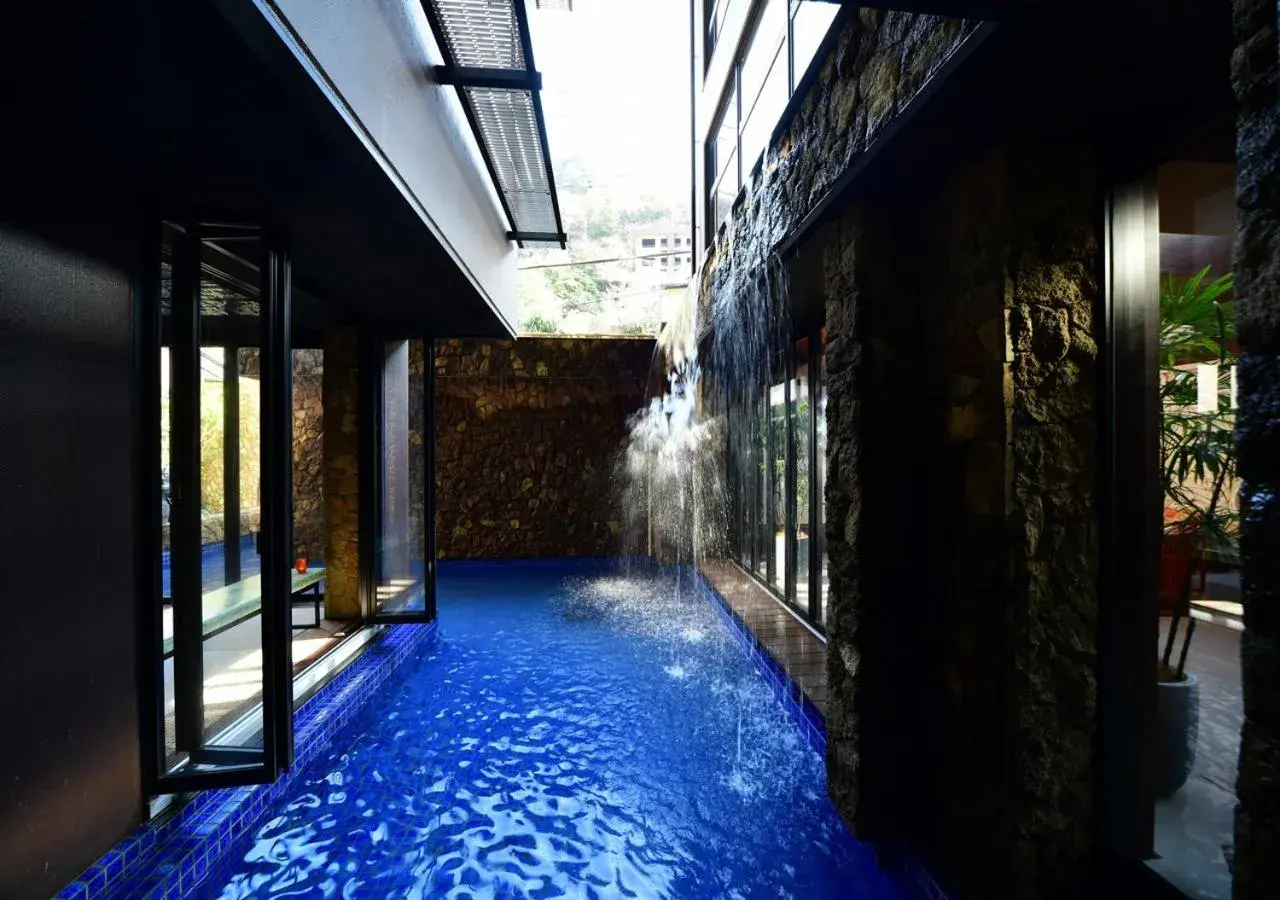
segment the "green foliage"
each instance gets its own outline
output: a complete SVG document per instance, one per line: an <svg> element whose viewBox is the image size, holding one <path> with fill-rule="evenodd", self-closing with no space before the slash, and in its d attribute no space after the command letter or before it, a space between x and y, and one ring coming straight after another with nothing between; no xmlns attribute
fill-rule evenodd
<svg viewBox="0 0 1280 900"><path fill-rule="evenodd" d="M567 315L577 312L595 314L601 311L607 294L616 288L615 283L600 276L595 266L586 265L544 269L544 278L554 294L561 302L562 314Z"/></svg>
<svg viewBox="0 0 1280 900"><path fill-rule="evenodd" d="M1188 512L1188 520L1199 527L1199 544L1217 549L1223 556L1235 556L1239 514L1230 507L1224 511L1220 503L1224 488L1238 477L1234 436L1235 413L1230 408L1229 367L1236 363L1233 302L1222 300L1233 288L1233 277L1230 273L1206 282L1211 268L1207 266L1189 279L1165 278L1160 295L1160 401L1161 474L1165 503ZM1180 599L1169 627L1160 669L1163 680L1182 680L1194 623L1182 630L1182 645L1176 667L1171 665L1173 649L1190 591L1193 568L1188 568ZM1218 410L1197 412L1196 371L1183 368L1198 363L1218 364ZM1203 491L1206 484L1211 485L1207 500Z"/></svg>
<svg viewBox="0 0 1280 900"><path fill-rule="evenodd" d="M224 486L225 482L224 447L223 383L216 381L201 381L200 419L201 506L206 512L224 512ZM260 406L259 381L241 377L240 382L240 420L238 424L240 463L240 501L243 508L258 507L260 483Z"/></svg>
<svg viewBox="0 0 1280 900"><path fill-rule="evenodd" d="M622 335L634 335L639 336L656 334L658 330L657 324L652 322L635 322L619 325L615 332Z"/></svg>
<svg viewBox="0 0 1280 900"><path fill-rule="evenodd" d="M1186 510L1199 522L1206 539L1225 551L1233 547L1238 514L1220 507L1220 490L1237 476L1234 440L1234 411L1230 409L1229 367L1235 364L1234 302L1221 300L1233 289L1233 277L1230 273L1208 281L1209 266L1187 280L1167 277L1162 285L1160 300L1160 371L1162 484L1167 504ZM1196 372L1182 367L1195 363L1218 364L1218 411L1198 413ZM1206 483L1214 486L1208 501L1196 487Z"/></svg>
<svg viewBox="0 0 1280 900"><path fill-rule="evenodd" d="M559 332L558 324L554 321L537 315L533 315L525 320L521 323L521 330L526 333L536 333L551 334Z"/></svg>

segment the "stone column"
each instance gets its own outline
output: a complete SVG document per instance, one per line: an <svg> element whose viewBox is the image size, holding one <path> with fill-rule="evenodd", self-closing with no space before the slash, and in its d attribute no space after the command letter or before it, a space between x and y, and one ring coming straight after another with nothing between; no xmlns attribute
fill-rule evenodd
<svg viewBox="0 0 1280 900"><path fill-rule="evenodd" d="M832 596L828 775L831 794L860 837L906 848L964 897L1065 897L1095 852L1093 739L1096 699L1097 532L1095 487L1097 350L1092 312L1097 293L1102 192L1087 155L1012 145L962 172L930 201L906 199L852 211L826 248L829 424L827 530Z"/></svg>
<svg viewBox="0 0 1280 900"><path fill-rule="evenodd" d="M325 337L323 377L323 489L327 522L325 616L334 619L354 619L360 616L359 578L359 466L358 403L358 332L353 327L329 331Z"/></svg>
<svg viewBox="0 0 1280 900"><path fill-rule="evenodd" d="M1236 789L1239 805L1236 818L1234 896L1239 900L1255 900L1275 896L1280 880L1280 553L1280 398L1280 48L1276 39L1279 11L1271 0L1234 0L1234 18L1237 46L1232 63L1232 78L1238 102L1237 147L1237 231L1234 262L1237 305L1237 329L1242 352L1239 376L1240 403L1237 436L1244 497L1249 498L1241 537L1243 602L1246 628L1240 643L1245 716Z"/></svg>

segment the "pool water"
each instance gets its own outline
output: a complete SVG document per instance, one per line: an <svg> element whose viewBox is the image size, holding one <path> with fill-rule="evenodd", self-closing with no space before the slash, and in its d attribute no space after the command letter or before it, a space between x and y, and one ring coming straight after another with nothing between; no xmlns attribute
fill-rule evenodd
<svg viewBox="0 0 1280 900"><path fill-rule="evenodd" d="M689 575L606 573L566 575L545 569L501 568L440 578L440 639L358 719L345 744L317 761L229 864L205 884L204 897L612 898L876 898L893 896L866 848L852 840L824 793L824 768L731 634L719 611L688 584Z"/></svg>

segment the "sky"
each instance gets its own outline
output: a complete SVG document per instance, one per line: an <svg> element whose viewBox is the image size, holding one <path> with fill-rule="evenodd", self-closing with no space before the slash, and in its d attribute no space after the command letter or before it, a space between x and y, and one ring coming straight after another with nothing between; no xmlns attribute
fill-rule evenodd
<svg viewBox="0 0 1280 900"><path fill-rule="evenodd" d="M543 75L543 102L553 166L569 156L585 159L595 188L619 197L653 195L681 208L688 205L690 193L690 101L689 0L574 0L572 12L535 9L529 1L530 25L536 65Z"/></svg>

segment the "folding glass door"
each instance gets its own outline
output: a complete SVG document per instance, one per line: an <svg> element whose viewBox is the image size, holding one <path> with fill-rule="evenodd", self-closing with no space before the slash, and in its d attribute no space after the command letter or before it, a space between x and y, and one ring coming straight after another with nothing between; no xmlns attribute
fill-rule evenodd
<svg viewBox="0 0 1280 900"><path fill-rule="evenodd" d="M165 793L274 780L291 759L290 563L291 481L289 328L289 266L287 256L259 224L190 222L165 223L155 267L158 278L140 306L139 329L143 375L139 380L143 427L140 561L152 577L145 618L148 703L149 793Z"/></svg>

